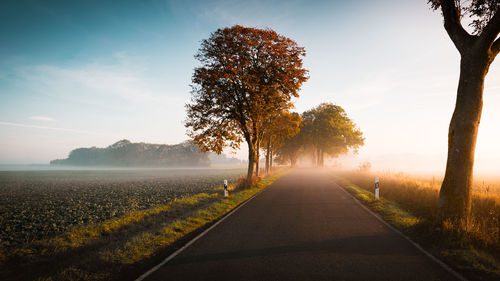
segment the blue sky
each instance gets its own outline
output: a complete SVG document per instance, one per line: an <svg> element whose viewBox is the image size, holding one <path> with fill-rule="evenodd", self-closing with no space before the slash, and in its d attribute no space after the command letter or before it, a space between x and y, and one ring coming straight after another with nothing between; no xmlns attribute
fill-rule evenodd
<svg viewBox="0 0 500 281"><path fill-rule="evenodd" d="M344 107L365 134L367 140L359 155L343 160L353 165L366 160L381 169L405 170L415 166L440 171L444 170L447 129L454 105L458 75L459 56L444 30L440 14L431 10L425 0L377 1L1 1L0 17L0 163L45 163L56 158L65 158L71 149L78 147L105 146L124 138L136 141L173 144L187 139L182 121L185 117L184 104L189 101L191 75L198 62L193 58L201 41L217 29L238 24L262 28L270 28L293 39L306 48L305 67L310 70L310 80L304 84L300 98L296 100L296 110L302 112L322 102L334 102ZM491 165L500 159L497 126L500 116L495 110L500 104L500 77L499 62L494 62L487 77L485 88L485 100L476 156L478 169L497 173Z"/></svg>

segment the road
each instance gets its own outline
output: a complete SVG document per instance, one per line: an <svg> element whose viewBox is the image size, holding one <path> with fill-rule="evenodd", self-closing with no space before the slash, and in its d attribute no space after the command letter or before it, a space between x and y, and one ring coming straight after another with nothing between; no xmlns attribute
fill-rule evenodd
<svg viewBox="0 0 500 281"><path fill-rule="evenodd" d="M341 280L457 280L452 275L418 250L401 236L386 226L361 206L324 172L308 169L298 169L281 178L166 264L149 276L146 280Z"/></svg>

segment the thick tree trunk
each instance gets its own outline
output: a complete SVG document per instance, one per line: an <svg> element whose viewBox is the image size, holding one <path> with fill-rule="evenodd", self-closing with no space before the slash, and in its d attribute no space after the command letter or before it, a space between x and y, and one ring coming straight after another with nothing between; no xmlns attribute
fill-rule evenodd
<svg viewBox="0 0 500 281"><path fill-rule="evenodd" d="M249 152L248 157L248 163L247 182L248 186L250 186L252 182L253 173L254 173L255 156L255 152L252 143L251 145L251 141L247 140L248 148Z"/></svg>
<svg viewBox="0 0 500 281"><path fill-rule="evenodd" d="M321 149L320 152L320 167L324 167L324 150Z"/></svg>
<svg viewBox="0 0 500 281"><path fill-rule="evenodd" d="M478 128L480 122L483 99L483 91L484 79L489 67L491 61L486 53L480 56L476 55L462 54L460 69L460 75L455 109L450 123L448 137L448 155L445 175L439 195L438 206L439 217L443 220L450 219L456 222L468 218L471 210L471 192L473 180L473 171L474 157Z"/></svg>

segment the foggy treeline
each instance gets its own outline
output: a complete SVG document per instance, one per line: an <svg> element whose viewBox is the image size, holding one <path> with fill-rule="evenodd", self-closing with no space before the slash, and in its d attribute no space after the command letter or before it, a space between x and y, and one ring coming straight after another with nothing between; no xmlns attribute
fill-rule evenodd
<svg viewBox="0 0 500 281"><path fill-rule="evenodd" d="M50 162L51 165L86 166L108 166L133 167L207 167L212 164L219 165L235 165L242 164L240 160L233 158L228 158L224 155L213 155L201 152L198 146L194 145L192 141L186 141L179 144L172 145L160 144L138 143L133 143L128 140L121 140L105 148L99 148L95 147L87 148L78 148L71 151L67 159L58 159Z"/></svg>

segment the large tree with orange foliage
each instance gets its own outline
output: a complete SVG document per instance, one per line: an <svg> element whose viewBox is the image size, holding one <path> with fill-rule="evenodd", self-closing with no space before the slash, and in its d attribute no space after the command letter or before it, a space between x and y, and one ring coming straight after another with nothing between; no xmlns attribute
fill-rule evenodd
<svg viewBox="0 0 500 281"><path fill-rule="evenodd" d="M303 68L302 59L305 55L305 49L292 40L269 29L250 28L237 25L229 28L217 29L209 38L202 41L201 47L195 56L201 63L200 67L195 68L192 80L192 96L191 103L187 104L187 119L185 124L188 129L188 133L202 150L221 153L224 147L238 148L243 140L248 144L248 182L251 180L265 130L264 126L281 113L289 110L293 105L291 101L292 97L298 97L298 92L301 86L308 78L308 71Z"/></svg>
<svg viewBox="0 0 500 281"><path fill-rule="evenodd" d="M441 9L444 20L444 27L461 56L460 67L460 72L455 109L450 123L448 135L448 155L445 175L439 195L438 208L442 220L466 221L470 214L471 208L471 194L473 179L474 154L483 101L483 90L485 77L491 64L500 50L500 41L498 37L500 30L500 0L428 0L434 9ZM466 31L460 22L465 17L469 17L473 30L472 34Z"/></svg>

